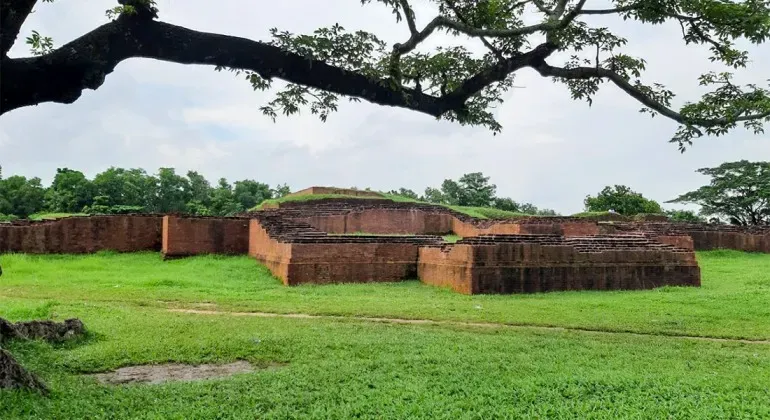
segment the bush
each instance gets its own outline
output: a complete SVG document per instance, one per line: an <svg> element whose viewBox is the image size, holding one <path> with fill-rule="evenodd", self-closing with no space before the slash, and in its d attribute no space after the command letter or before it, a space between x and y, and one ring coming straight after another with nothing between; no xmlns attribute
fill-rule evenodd
<svg viewBox="0 0 770 420"><path fill-rule="evenodd" d="M0 213L0 222L11 222L18 219L18 217L14 215L8 215Z"/></svg>

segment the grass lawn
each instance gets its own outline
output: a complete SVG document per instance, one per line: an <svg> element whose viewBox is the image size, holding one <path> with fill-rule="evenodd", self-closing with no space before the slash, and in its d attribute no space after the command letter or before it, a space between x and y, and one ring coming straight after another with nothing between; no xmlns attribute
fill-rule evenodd
<svg viewBox="0 0 770 420"><path fill-rule="evenodd" d="M248 257L199 257L162 262L154 253L65 256L0 255L0 314L12 320L81 317L91 333L84 340L60 346L16 341L9 348L25 366L41 375L54 391L49 399L21 392L0 391L0 418L595 418L770 418L770 344L689 339L682 336L770 340L770 256L721 251L699 253L704 287L622 292L574 292L505 296L465 296L414 281L400 283L286 287ZM282 366L215 380L147 385L105 386L82 374L139 364L173 362L198 363L229 362L241 359L259 366L278 363ZM348 316L344 319L273 318L169 312L169 308L193 308L217 311L297 313ZM425 319L498 323L499 328L456 324L410 325L371 322L355 316ZM571 330L508 327L502 324L565 327Z"/></svg>

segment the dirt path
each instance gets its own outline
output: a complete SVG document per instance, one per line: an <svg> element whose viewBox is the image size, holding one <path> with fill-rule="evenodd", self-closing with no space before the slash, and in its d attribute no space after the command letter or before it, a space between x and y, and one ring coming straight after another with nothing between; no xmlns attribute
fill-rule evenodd
<svg viewBox="0 0 770 420"><path fill-rule="evenodd" d="M366 322L374 322L400 324L450 326L460 326L490 328L506 328L536 330L568 332L580 332L602 334L620 334L644 337L657 337L715 342L770 345L770 340L733 339L684 335L619 331L609 331L586 328L524 325L484 322L441 321L426 319L412 319L354 316L324 315L316 315L297 313L245 312L236 312L194 309L169 309L170 312L206 315L248 316L255 317L311 319L342 320L352 320Z"/></svg>

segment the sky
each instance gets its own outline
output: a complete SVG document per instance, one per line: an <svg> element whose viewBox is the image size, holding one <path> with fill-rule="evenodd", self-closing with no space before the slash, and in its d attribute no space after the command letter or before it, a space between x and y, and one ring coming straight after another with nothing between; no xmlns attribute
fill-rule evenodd
<svg viewBox="0 0 770 420"><path fill-rule="evenodd" d="M111 166L144 168L153 173L160 167L174 167L180 173L196 169L214 183L218 178L253 179L273 185L286 182L295 190L315 185L391 190L403 187L422 192L426 186L439 186L445 178L456 179L468 172L484 172L497 187L497 195L570 214L583 210L584 196L597 193L606 185L623 184L661 203L704 184L709 180L694 170L736 160L770 160L770 134L756 135L742 129L723 137L701 138L682 155L669 141L678 126L674 121L639 113L640 104L609 84L603 85L592 106L572 100L566 88L527 69L518 73L515 85L496 112L504 131L496 136L482 127L466 127L407 110L342 100L340 110L323 123L308 112L273 122L258 110L275 92L254 92L244 79L203 66L186 66L145 59L123 61L97 91L87 90L75 104L46 104L14 110L0 117L0 161L4 175L39 176L48 184L59 166L81 170L90 177ZM350 30L369 30L392 44L409 38L405 22L396 23L389 10L377 5L361 6L360 0L285 0L278 2L235 0L160 0L160 19L193 29L266 40L272 27L301 34L338 23ZM648 27L602 16L589 22L608 26L629 40L626 53L645 57L648 63L644 79L665 84L677 93L677 105L698 98L697 76L707 69L721 70L708 61L708 51L702 47L684 46L678 25ZM24 26L10 56L28 55L23 39L34 29L61 45L108 21L103 12L116 3L108 0L70 0L39 4ZM741 82L765 83L770 62L767 45L750 48L754 61L738 75ZM418 27L434 17L424 0L414 0ZM436 36L425 48L450 42L478 46L476 42ZM587 7L600 8L605 1L590 0Z"/></svg>

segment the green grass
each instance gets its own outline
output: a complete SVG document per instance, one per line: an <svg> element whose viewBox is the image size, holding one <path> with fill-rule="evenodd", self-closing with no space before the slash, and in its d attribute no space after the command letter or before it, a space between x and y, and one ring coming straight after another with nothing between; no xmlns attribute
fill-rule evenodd
<svg viewBox="0 0 770 420"><path fill-rule="evenodd" d="M451 234L443 236L444 241L448 243L455 243L461 239L462 239L462 237L458 235L454 234Z"/></svg>
<svg viewBox="0 0 770 420"><path fill-rule="evenodd" d="M286 287L250 258L205 256L164 262L154 253L65 256L0 255L4 272L0 282L0 313L11 320L80 317L91 332L83 341L54 346L36 342L13 342L9 348L25 366L41 375L54 391L49 398L13 391L0 391L0 418L530 418L769 418L770 410L770 344L692 340L668 335L770 339L770 256L714 250L697 254L703 271L703 287L621 292L574 292L503 296L465 296L416 282ZM259 365L279 362L285 366L218 380L158 385L102 386L83 374L137 364L173 362L198 363L228 362L240 359ZM170 307L220 310L375 316L567 327L611 332L446 325L398 325L356 320L277 318L171 313Z"/></svg>
<svg viewBox="0 0 770 420"><path fill-rule="evenodd" d="M29 216L28 219L33 220L47 220L63 218L75 216L86 216L89 214L81 213L36 213Z"/></svg>

